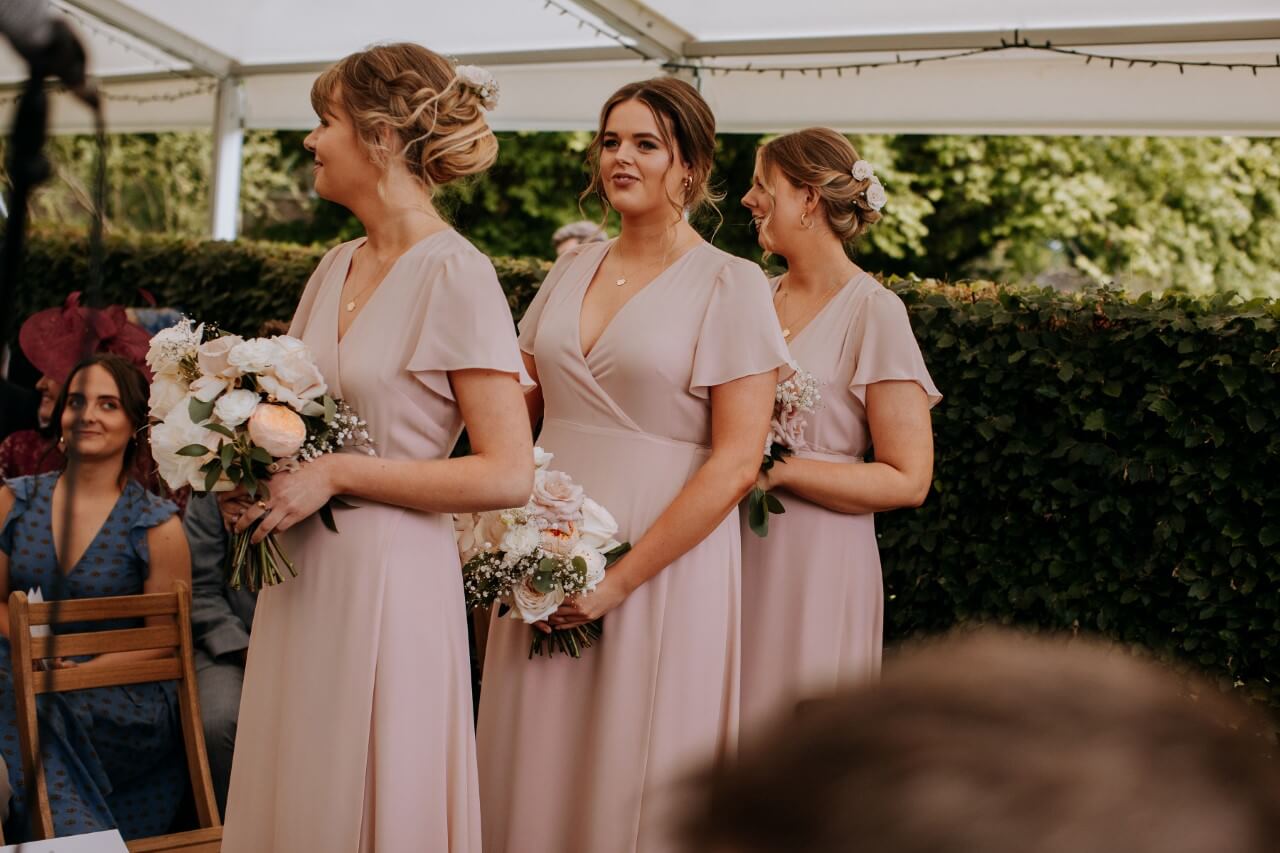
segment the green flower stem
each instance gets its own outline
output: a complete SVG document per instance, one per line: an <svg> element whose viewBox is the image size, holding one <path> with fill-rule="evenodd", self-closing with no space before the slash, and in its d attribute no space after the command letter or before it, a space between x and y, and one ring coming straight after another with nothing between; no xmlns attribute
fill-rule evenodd
<svg viewBox="0 0 1280 853"><path fill-rule="evenodd" d="M569 629L554 630L549 636L533 628L529 657L542 656L553 657L557 649L575 659L580 659L584 650L593 646L603 635L603 619Z"/></svg>

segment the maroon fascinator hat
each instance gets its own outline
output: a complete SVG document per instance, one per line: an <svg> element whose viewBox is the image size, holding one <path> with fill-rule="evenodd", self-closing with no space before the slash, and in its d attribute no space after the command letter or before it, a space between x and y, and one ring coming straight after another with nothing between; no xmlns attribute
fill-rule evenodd
<svg viewBox="0 0 1280 853"><path fill-rule="evenodd" d="M144 329L128 320L124 307L115 304L99 310L80 305L81 292L70 293L62 307L49 308L33 315L24 322L19 333L19 344L27 359L43 374L62 384L74 366L87 356L97 353L113 353L135 363L150 381L152 377L145 360L149 345L149 335Z"/></svg>

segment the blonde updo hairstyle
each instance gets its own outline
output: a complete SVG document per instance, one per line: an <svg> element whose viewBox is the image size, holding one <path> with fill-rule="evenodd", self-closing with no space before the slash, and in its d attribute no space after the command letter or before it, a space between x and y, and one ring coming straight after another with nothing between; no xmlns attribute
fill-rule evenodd
<svg viewBox="0 0 1280 853"><path fill-rule="evenodd" d="M598 197L606 215L610 207L604 188L600 165L603 138L610 113L618 104L633 100L640 102L652 113L664 144L677 153L681 161L689 165L690 181L677 198L667 199L678 214L699 212L703 207L709 207L718 214L716 204L724 195L711 189L710 178L714 162L716 139L715 118L710 108L696 88L680 78L665 76L627 84L615 92L605 103L601 110L597 132L587 152L591 173L591 182L580 198L580 202L594 194Z"/></svg>
<svg viewBox="0 0 1280 853"><path fill-rule="evenodd" d="M452 62L419 44L403 42L377 46L349 55L322 73L313 84L310 98L317 115L323 115L336 101L350 114L358 137L374 163L386 169L397 157L430 195L438 186L485 171L494 163L498 150L497 141L484 116L482 96L458 77ZM392 143L387 143L388 129Z"/></svg>
<svg viewBox="0 0 1280 853"><path fill-rule="evenodd" d="M779 174L797 188L811 188L818 194L821 210L834 234L846 245L852 244L873 224L881 220L881 214L869 205L866 194L873 181L855 179L852 173L854 164L861 158L845 136L831 129L818 127L805 129L777 137L764 144L759 151L761 173L767 179L771 167L776 167ZM760 227L767 227L769 220L767 216Z"/></svg>

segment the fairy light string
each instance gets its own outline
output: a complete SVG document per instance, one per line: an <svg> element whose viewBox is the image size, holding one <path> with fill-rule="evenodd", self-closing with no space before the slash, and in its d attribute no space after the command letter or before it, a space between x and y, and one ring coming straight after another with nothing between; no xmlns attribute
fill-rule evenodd
<svg viewBox="0 0 1280 853"><path fill-rule="evenodd" d="M732 64L687 60L677 60L660 63L663 70L707 73L713 76L724 74L777 74L782 80L789 74L804 76L812 73L820 79L825 72L842 76L846 71L859 75L862 71L907 66L913 67L1017 50L1027 50L1081 59L1088 65L1095 61L1106 62L1109 69L1120 65L1127 69L1139 66L1177 68L1182 75L1189 68L1215 68L1229 71L1246 70L1256 76L1261 71L1280 71L1280 54L1276 54L1272 63L1238 61L1196 60L1125 56L1080 49L1057 46L1050 41L1032 42L1015 29L1011 40L1002 38L999 44L920 57L903 57L899 52L891 59L810 64L764 65L751 62ZM588 29L596 36L610 40L643 58L650 59L639 48L619 34L601 26L558 0L543 0L545 8L576 21L579 29Z"/></svg>

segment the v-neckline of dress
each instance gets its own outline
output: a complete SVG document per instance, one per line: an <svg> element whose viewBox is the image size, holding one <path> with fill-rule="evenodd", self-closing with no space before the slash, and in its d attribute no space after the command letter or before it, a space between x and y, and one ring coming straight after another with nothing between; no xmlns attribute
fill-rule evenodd
<svg viewBox="0 0 1280 853"><path fill-rule="evenodd" d="M62 566L62 555L58 553L58 542L61 537L55 533L53 523L55 515L54 497L59 478L55 478L53 486L49 493L49 531L54 560L54 571L61 573L63 578L70 578L88 556L110 525L124 502L125 497L129 491L131 483L127 482L108 514L101 523L98 529L78 557L75 563L63 571Z"/></svg>
<svg viewBox="0 0 1280 853"><path fill-rule="evenodd" d="M831 307L848 291L855 289L862 276L869 275L863 271L853 275L836 289L826 302L798 331L794 332L786 342L789 348L796 343L808 330L816 325L828 312ZM777 280L773 283L772 292L776 294L782 279L780 275ZM779 323L781 328L781 319Z"/></svg>
<svg viewBox="0 0 1280 853"><path fill-rule="evenodd" d="M364 315L378 297L384 285L406 257L417 251L422 245L446 233L451 233L453 229L447 227L427 235L411 245L399 255L373 289L365 303L352 320L345 333L341 329L342 316L344 309L342 290L350 274L355 253L368 242L367 236L359 238L347 253L336 290L335 323L335 336L336 346L339 350L359 324Z"/></svg>
<svg viewBox="0 0 1280 853"><path fill-rule="evenodd" d="M603 340L616 323L618 319L634 302L688 258L711 243L702 241L687 250L640 288L618 308L601 329L590 349L584 352L582 344L582 314L585 307L585 299L592 283L616 242L617 237L607 243L607 247L591 267L578 297L575 315L576 325L575 343L578 354L583 362L589 365L590 358L599 348Z"/></svg>

